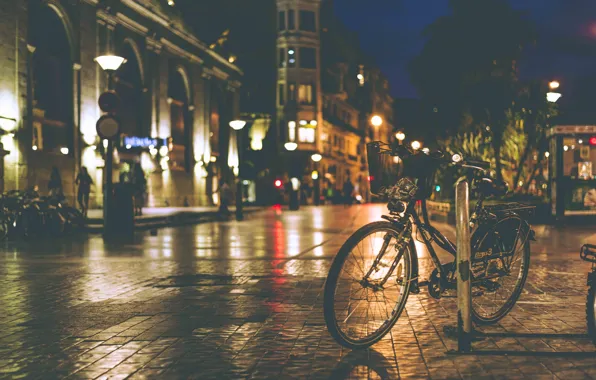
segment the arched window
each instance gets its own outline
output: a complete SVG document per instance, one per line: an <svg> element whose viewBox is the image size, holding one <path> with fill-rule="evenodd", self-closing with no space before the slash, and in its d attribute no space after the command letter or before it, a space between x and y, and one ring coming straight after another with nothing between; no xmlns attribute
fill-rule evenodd
<svg viewBox="0 0 596 380"><path fill-rule="evenodd" d="M33 140L34 149L56 152L72 150L74 138L73 119L73 82L71 48L65 23L55 9L45 4L40 4L30 9L29 30L29 44L35 48L31 61L31 81L34 131Z"/></svg>
<svg viewBox="0 0 596 380"><path fill-rule="evenodd" d="M190 171L192 155L190 155L191 151L192 129L191 114L189 110L190 105L189 92L189 82L185 71L180 67L173 67L170 71L168 89L168 100L170 104L171 130L171 134L173 145L173 150L171 156L172 168L175 169Z"/></svg>
<svg viewBox="0 0 596 380"><path fill-rule="evenodd" d="M142 85L141 66L131 42L125 41L122 47L120 55L128 61L115 73L115 89L121 100L121 105L118 113L121 123L121 132L126 135L133 136L143 136L142 117Z"/></svg>

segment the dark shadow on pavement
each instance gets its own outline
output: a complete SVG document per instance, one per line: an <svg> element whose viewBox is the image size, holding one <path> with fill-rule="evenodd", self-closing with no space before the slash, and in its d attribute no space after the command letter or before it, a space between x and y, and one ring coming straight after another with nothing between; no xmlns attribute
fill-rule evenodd
<svg viewBox="0 0 596 380"><path fill-rule="evenodd" d="M399 378L396 363L390 361L380 353L374 350L364 350L362 351L352 351L341 360L330 375L328 379L345 379L368 378L395 379Z"/></svg>

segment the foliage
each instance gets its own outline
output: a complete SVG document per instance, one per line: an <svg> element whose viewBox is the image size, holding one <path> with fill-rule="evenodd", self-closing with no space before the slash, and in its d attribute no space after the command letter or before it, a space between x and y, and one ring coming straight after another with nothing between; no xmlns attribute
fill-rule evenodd
<svg viewBox="0 0 596 380"><path fill-rule="evenodd" d="M441 116L440 121L442 130L437 130L437 135L445 136L462 131L462 124L468 130L482 131L479 139L490 144L498 178L502 177L503 164L507 165L517 149L507 140L517 135L516 113L513 109L519 89L517 63L525 47L533 41L534 33L531 25L524 17L523 13L512 9L506 0L450 0L452 14L439 19L428 27L425 33L427 41L420 55L413 60L410 67L412 81L417 87L424 101L435 104Z"/></svg>

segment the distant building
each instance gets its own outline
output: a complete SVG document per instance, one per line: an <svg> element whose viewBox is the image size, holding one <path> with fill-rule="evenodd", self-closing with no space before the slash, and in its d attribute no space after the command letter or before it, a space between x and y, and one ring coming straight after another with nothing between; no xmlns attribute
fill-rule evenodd
<svg viewBox="0 0 596 380"><path fill-rule="evenodd" d="M115 89L122 101L120 113L123 137L117 144L115 179L123 172L139 164L148 177L149 206L182 206L186 197L190 205L207 205L217 201L215 192L219 178L231 178L229 166L238 165L233 133L227 124L239 115L238 103L242 72L232 59L215 52L192 34L182 21L174 3L166 0L33 0L29 1L4 1L0 14L2 18L1 34L0 117L1 141L8 154L3 159L3 175L0 190L21 189L38 184L42 193L46 192L51 169L55 166L60 170L66 195L72 200L76 191L74 180L80 166L87 166L96 185L91 198L93 206L101 206L104 158L102 141L97 136L95 125L100 113L97 103L98 95L108 88L106 76L94 61L95 56L111 53L123 56L128 60L115 75Z"/></svg>
<svg viewBox="0 0 596 380"><path fill-rule="evenodd" d="M368 190L365 143L377 140L388 142L392 141L393 125L393 100L389 94L389 84L378 68L368 63L366 58L359 49L356 36L344 28L334 17L332 0L277 0L278 20L277 56L277 103L276 122L278 130L277 144L285 159L287 170L290 176L299 178L305 183L312 183L317 176L322 190L329 187L339 190L348 179L355 185L360 196L367 200ZM370 121L373 115L381 116L382 124L375 128ZM322 154L322 160L316 164L311 158L313 154Z"/></svg>

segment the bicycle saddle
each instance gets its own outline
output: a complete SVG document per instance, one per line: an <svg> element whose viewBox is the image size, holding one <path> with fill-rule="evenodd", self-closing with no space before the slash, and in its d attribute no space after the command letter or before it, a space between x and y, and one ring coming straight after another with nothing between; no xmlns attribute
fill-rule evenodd
<svg viewBox="0 0 596 380"><path fill-rule="evenodd" d="M502 181L498 181L489 177L483 177L477 184L481 191L487 195L493 195L498 197L503 196L509 191L508 186L506 182Z"/></svg>

